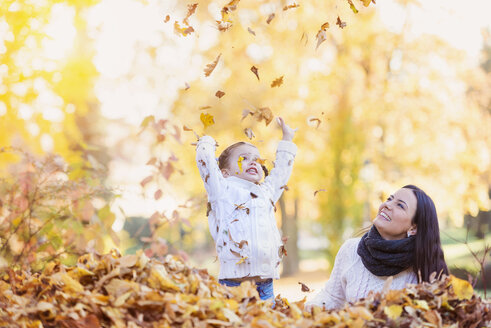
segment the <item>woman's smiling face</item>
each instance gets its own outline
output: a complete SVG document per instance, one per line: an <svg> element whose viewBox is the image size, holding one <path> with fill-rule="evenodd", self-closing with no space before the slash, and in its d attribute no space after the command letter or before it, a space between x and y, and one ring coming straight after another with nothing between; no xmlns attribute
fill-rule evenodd
<svg viewBox="0 0 491 328"><path fill-rule="evenodd" d="M373 223L376 227L382 237L387 240L394 240L406 238L409 230L416 230L412 223L413 218L416 212L417 204L417 200L412 190L404 188L401 188L393 195L392 195L379 207L379 211Z"/></svg>

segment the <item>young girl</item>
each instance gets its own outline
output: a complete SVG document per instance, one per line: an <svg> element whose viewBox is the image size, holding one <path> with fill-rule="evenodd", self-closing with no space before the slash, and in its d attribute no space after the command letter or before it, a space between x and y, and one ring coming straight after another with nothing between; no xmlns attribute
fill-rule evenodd
<svg viewBox="0 0 491 328"><path fill-rule="evenodd" d="M203 136L198 141L196 158L198 167L208 195L208 212L209 228L216 245L217 252L220 263L219 283L229 286L237 286L245 280L254 281L261 299L274 299L272 278L279 279L278 269L283 253L283 243L274 217L275 205L282 193L290 176L297 147L292 141L295 131L278 118L278 123L282 129L283 138L278 145L274 167L268 175L261 161L258 149L251 144L244 142L235 143L223 151L217 162L215 158L216 143L211 136ZM262 183L263 175L267 175Z"/></svg>

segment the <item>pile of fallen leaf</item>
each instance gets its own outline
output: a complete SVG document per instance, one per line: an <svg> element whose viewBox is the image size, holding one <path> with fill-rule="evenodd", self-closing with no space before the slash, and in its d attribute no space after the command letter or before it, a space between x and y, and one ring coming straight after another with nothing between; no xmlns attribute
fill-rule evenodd
<svg viewBox="0 0 491 328"><path fill-rule="evenodd" d="M69 267L56 263L48 264L42 273L33 273L4 269L0 277L0 327L63 327L80 328L115 327L298 327L489 327L491 322L491 302L478 298L468 283L451 276L443 280L411 286L402 291L390 291L371 294L366 298L336 311L322 311L319 307L307 312L304 308L304 301L289 303L287 299L277 296L275 308L270 301L261 301L256 291L248 281L239 287L229 288L221 285L204 270L189 267L178 257L169 255L162 261L150 259L143 254L122 256L114 251L105 255L87 254L79 258L77 265Z"/></svg>

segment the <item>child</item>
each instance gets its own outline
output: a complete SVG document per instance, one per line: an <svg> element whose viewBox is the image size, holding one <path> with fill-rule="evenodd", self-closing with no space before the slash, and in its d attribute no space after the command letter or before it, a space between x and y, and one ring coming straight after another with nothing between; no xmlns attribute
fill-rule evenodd
<svg viewBox="0 0 491 328"><path fill-rule="evenodd" d="M283 253L283 243L274 217L275 205L282 193L290 176L297 147L292 141L295 131L285 124L282 118L278 118L278 123L282 129L284 139L279 142L277 150L275 164L269 175L262 171L266 168L260 164L259 150L251 144L243 142L235 143L223 151L217 162L215 158L216 143L211 136L203 136L198 141L196 158L198 167L208 195L208 212L209 228L216 245L217 252L220 263L219 282L228 286L239 286L242 281L249 280L255 283L261 299L274 299L272 278L279 279L278 267ZM263 173L267 175L262 183Z"/></svg>

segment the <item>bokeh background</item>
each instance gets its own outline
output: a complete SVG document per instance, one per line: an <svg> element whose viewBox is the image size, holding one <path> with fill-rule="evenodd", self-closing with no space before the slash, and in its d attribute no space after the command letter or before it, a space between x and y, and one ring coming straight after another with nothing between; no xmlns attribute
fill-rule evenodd
<svg viewBox="0 0 491 328"><path fill-rule="evenodd" d="M83 251L107 252L114 247L127 254L143 249L149 257L177 253L195 265L217 274L218 265L206 218L206 195L194 161L196 135L210 134L219 142L218 153L235 140L250 140L243 130L253 131L253 142L271 167L280 129L250 114L268 108L298 130L294 140L299 148L288 189L277 204L277 224L289 239L277 292L292 298L302 297L298 280L318 289L327 278L339 245L369 225L383 199L405 184L415 184L425 190L437 204L446 259L453 273L472 280L483 294L483 268L491 285L490 253L491 237L491 39L490 2L485 0L455 1L379 0L376 4L360 0L300 1L271 1L85 0L3 0L0 5L0 147L1 193L0 212L0 264L39 267L53 259L72 264ZM215 124L205 127L200 118L204 114L212 115ZM220 56L210 76L203 71ZM272 86L273 81L282 77L282 85ZM320 31L326 21L330 27ZM227 16L221 13L229 5Z"/></svg>

